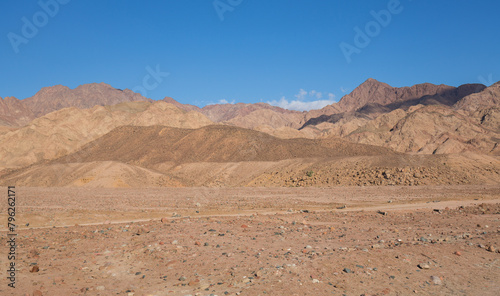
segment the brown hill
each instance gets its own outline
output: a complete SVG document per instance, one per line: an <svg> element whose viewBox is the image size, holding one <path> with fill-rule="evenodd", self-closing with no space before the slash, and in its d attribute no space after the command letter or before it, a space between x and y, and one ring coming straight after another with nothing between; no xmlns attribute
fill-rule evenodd
<svg viewBox="0 0 500 296"><path fill-rule="evenodd" d="M167 162L182 163L205 162L275 161L299 158L328 158L342 156L392 154L390 150L384 148L350 143L339 139L280 139L261 132L236 127L219 125L213 125L194 129L183 129L161 126L138 127L132 126L122 126L115 129L98 139L86 145L81 150L53 161L57 163L90 162L99 161L113 161L148 167Z"/></svg>
<svg viewBox="0 0 500 296"><path fill-rule="evenodd" d="M122 90L116 89L105 83L92 83L78 86L77 88L73 89L60 85L49 87L44 87L32 97L24 99L23 103L34 113L37 118L54 111L69 107L74 107L82 109L98 106L112 105L124 102L139 101L153 101L145 97L128 89Z"/></svg>
<svg viewBox="0 0 500 296"><path fill-rule="evenodd" d="M14 167L25 166L40 161L62 156L74 151L83 145L107 133L116 127L123 125L134 125L143 126L159 124L169 126L185 128L196 128L213 123L203 115L194 111L187 112L179 109L172 105L164 102L131 102L110 106L98 106L88 109L68 108L53 112L34 120L26 126L14 131L0 135L0 167Z"/></svg>
<svg viewBox="0 0 500 296"><path fill-rule="evenodd" d="M19 100L14 97L7 97L3 99L0 96L0 125L5 126L21 126L25 125L35 118L35 115L31 111L23 102Z"/></svg>

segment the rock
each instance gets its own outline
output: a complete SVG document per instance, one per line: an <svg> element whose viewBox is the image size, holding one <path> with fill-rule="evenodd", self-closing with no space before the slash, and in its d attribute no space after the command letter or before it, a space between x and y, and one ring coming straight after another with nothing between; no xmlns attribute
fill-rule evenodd
<svg viewBox="0 0 500 296"><path fill-rule="evenodd" d="M419 266L418 267L421 269L428 269L431 267L426 263L421 263L417 265Z"/></svg>
<svg viewBox="0 0 500 296"><path fill-rule="evenodd" d="M304 248L308 249L312 249L312 246L308 245Z"/></svg>
<svg viewBox="0 0 500 296"><path fill-rule="evenodd" d="M385 215L389 214L388 213L384 211L380 211L380 210L376 213L378 213L385 216Z"/></svg>
<svg viewBox="0 0 500 296"><path fill-rule="evenodd" d="M442 283L441 279L439 277L435 276L431 276L430 278L434 285L441 285Z"/></svg>
<svg viewBox="0 0 500 296"><path fill-rule="evenodd" d="M177 242L179 241L175 240L171 242L171 244L176 245L179 243Z"/></svg>
<svg viewBox="0 0 500 296"><path fill-rule="evenodd" d="M185 281L188 279L184 276L182 276L177 280L181 281Z"/></svg>
<svg viewBox="0 0 500 296"><path fill-rule="evenodd" d="M199 279L197 279L192 281L191 281L187 284L190 286L198 286L200 283Z"/></svg>
<svg viewBox="0 0 500 296"><path fill-rule="evenodd" d="M200 244L201 246L201 242L197 241L196 240L195 245L199 246Z"/></svg>
<svg viewBox="0 0 500 296"><path fill-rule="evenodd" d="M168 221L169 220L165 217L163 218L161 218L161 223L167 223Z"/></svg>
<svg viewBox="0 0 500 296"><path fill-rule="evenodd" d="M487 249L487 251L491 252L495 252L496 250L496 248L492 245L490 245Z"/></svg>
<svg viewBox="0 0 500 296"><path fill-rule="evenodd" d="M349 268L345 268L342 270L346 273L352 273L352 272Z"/></svg>
<svg viewBox="0 0 500 296"><path fill-rule="evenodd" d="M30 274L31 273L39 272L39 266L37 265L33 265L29 270Z"/></svg>
<svg viewBox="0 0 500 296"><path fill-rule="evenodd" d="M455 251L454 254L458 256L461 256L462 255L460 251Z"/></svg>
<svg viewBox="0 0 500 296"><path fill-rule="evenodd" d="M240 226L242 227L240 228L248 228L248 225L244 224Z"/></svg>
<svg viewBox="0 0 500 296"><path fill-rule="evenodd" d="M312 283L318 283L321 282L317 279L314 279L313 278Z"/></svg>
<svg viewBox="0 0 500 296"><path fill-rule="evenodd" d="M97 286L96 289L98 291L104 291L105 289L105 287L103 286Z"/></svg>

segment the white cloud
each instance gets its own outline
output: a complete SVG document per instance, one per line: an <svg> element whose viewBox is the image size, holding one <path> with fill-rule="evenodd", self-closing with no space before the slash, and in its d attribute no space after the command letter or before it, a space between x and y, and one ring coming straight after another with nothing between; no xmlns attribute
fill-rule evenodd
<svg viewBox="0 0 500 296"><path fill-rule="evenodd" d="M266 102L271 105L280 107L285 109L301 111L307 111L315 109L320 109L335 102L336 101L332 99L328 100L323 100L307 101L309 102L298 100L292 100L290 101L283 97L278 101L276 100Z"/></svg>
<svg viewBox="0 0 500 296"><path fill-rule="evenodd" d="M307 91L303 89L300 89L298 94L294 95L295 100L289 100L284 96L279 100L268 101L267 103L271 105L277 106L285 109L301 111L307 111L315 109L320 109L335 102L335 95L332 93L325 93L329 98L321 100L323 93L315 90Z"/></svg>
<svg viewBox="0 0 500 296"><path fill-rule="evenodd" d="M303 100L307 97L308 93L308 92L303 89L300 89L298 94L295 95L295 97L299 100Z"/></svg>
<svg viewBox="0 0 500 296"><path fill-rule="evenodd" d="M343 87L340 87L341 92L344 93L348 92L348 90Z"/></svg>
<svg viewBox="0 0 500 296"><path fill-rule="evenodd" d="M214 103L210 103L207 105L222 104L234 104L235 102L235 100L233 100L230 102L225 99L220 99L218 102Z"/></svg>

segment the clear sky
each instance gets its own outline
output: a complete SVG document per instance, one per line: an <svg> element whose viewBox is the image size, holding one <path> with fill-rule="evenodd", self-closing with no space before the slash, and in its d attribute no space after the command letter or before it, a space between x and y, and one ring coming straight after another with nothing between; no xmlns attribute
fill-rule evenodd
<svg viewBox="0 0 500 296"><path fill-rule="evenodd" d="M55 0L27 1L6 0L0 2L0 97L14 96L20 99L32 96L42 87L60 84L73 88L85 83L104 82L121 89L133 89L155 100L170 96L182 103L191 103L199 106L220 102L269 102L285 107L300 109L319 108L336 100L370 77L394 86L406 86L426 82L456 86L466 83L490 84L500 80L500 1L430 0L333 1L321 0L203 0L151 1Z"/></svg>

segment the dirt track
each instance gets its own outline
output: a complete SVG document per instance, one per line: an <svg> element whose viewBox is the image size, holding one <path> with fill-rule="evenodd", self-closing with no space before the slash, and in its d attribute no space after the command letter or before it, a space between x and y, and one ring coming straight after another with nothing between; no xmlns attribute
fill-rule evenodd
<svg viewBox="0 0 500 296"><path fill-rule="evenodd" d="M310 188L224 188L114 189L39 188L17 188L18 246L18 287L13 294L3 278L0 288L0 295L29 295L38 290L44 295L168 295L270 295L435 295L495 295L500 288L500 253L494 252L500 245L500 186L437 186L433 187L343 187L332 189ZM6 221L5 205L2 205L0 220ZM31 273L29 269L36 264L40 271ZM6 256L0 256L0 264L6 266Z"/></svg>

